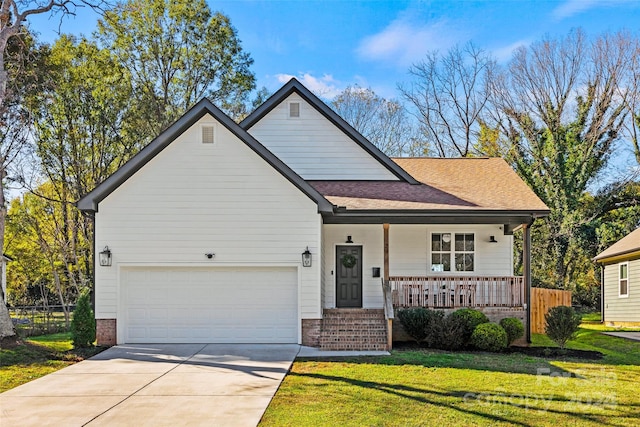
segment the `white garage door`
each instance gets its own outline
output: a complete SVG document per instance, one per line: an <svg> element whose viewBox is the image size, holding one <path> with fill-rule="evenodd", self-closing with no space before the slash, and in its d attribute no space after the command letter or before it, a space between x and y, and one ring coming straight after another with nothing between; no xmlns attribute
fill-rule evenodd
<svg viewBox="0 0 640 427"><path fill-rule="evenodd" d="M124 309L123 330L125 343L297 343L297 272L295 268L257 268L128 268L122 270L121 292Z"/></svg>

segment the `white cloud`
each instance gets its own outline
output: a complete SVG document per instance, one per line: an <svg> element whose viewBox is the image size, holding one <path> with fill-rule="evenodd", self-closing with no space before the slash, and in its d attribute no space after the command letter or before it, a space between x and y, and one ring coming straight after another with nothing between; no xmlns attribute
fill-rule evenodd
<svg viewBox="0 0 640 427"><path fill-rule="evenodd" d="M446 50L451 47L462 38L460 33L447 20L442 20L428 24L415 24L406 18L398 18L379 33L367 37L361 41L357 49L358 55L365 59L387 61L401 67L406 67L422 59L426 53L435 50Z"/></svg>
<svg viewBox="0 0 640 427"><path fill-rule="evenodd" d="M284 84L294 77L298 79L302 84L319 97L329 99L333 98L343 90L339 81L334 80L333 76L329 74L325 74L321 77L316 77L308 73L301 73L297 76L283 73L275 75L279 83Z"/></svg>
<svg viewBox="0 0 640 427"><path fill-rule="evenodd" d="M587 10L594 8L613 6L623 3L627 3L631 0L567 0L553 10L552 15L556 20L560 20L571 17Z"/></svg>
<svg viewBox="0 0 640 427"><path fill-rule="evenodd" d="M492 56L500 63L504 63L509 61L512 57L514 51L520 47L527 46L532 42L527 39L522 39L524 40L519 40L508 45L498 48L493 49L491 52Z"/></svg>

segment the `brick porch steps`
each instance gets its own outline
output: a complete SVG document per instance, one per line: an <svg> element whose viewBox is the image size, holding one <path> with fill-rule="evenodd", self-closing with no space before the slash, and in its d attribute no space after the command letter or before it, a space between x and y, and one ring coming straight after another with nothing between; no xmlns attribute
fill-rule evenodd
<svg viewBox="0 0 640 427"><path fill-rule="evenodd" d="M382 309L324 309L320 333L320 350L361 350L382 351L387 350L387 323Z"/></svg>

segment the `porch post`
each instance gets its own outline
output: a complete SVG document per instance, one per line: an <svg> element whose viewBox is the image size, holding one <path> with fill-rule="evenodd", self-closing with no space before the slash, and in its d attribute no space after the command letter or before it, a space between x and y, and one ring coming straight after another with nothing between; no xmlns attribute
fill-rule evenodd
<svg viewBox="0 0 640 427"><path fill-rule="evenodd" d="M389 224L384 222L383 227L383 263L384 273L383 278L384 282L384 286L388 286L389 282ZM387 318L387 346L388 350L392 350L392 344L393 312L392 316ZM385 307L385 311L389 308L386 300L384 301ZM392 305L389 309L393 310Z"/></svg>
<svg viewBox="0 0 640 427"><path fill-rule="evenodd" d="M385 223L383 226L384 244L383 248L384 254L384 278L385 282L389 282L389 223Z"/></svg>
<svg viewBox="0 0 640 427"><path fill-rule="evenodd" d="M525 284L526 300L526 316L527 320L526 333L526 339L527 343L531 343L531 237L530 228L532 222L527 224L523 224L523 272Z"/></svg>

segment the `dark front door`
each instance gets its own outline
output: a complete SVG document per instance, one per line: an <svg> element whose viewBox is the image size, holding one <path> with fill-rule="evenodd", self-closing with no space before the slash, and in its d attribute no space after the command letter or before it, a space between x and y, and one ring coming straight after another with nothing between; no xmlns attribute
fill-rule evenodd
<svg viewBox="0 0 640 427"><path fill-rule="evenodd" d="M336 306L339 308L346 308L353 307L358 308L362 307L362 246L351 246L338 246L336 249Z"/></svg>

